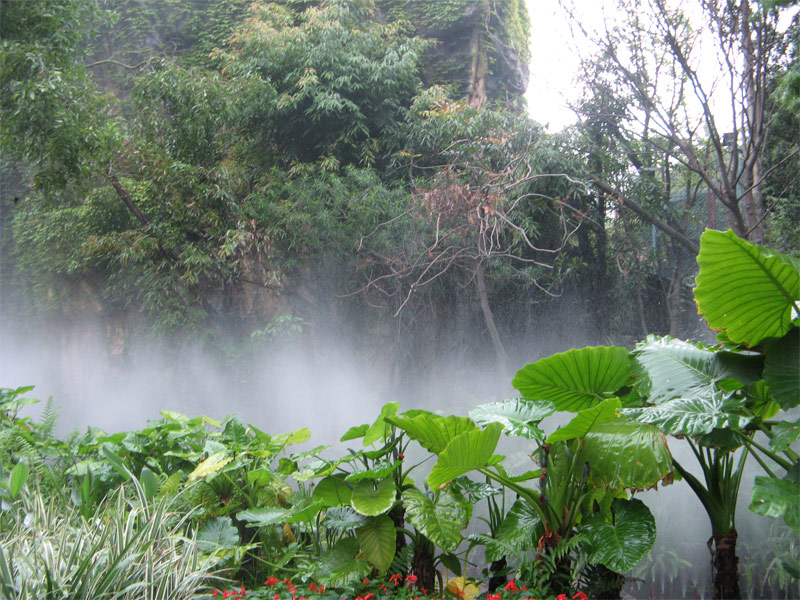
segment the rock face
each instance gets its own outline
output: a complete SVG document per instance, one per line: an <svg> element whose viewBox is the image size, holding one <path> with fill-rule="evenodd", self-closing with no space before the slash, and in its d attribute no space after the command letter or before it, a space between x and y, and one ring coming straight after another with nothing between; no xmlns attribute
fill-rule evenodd
<svg viewBox="0 0 800 600"><path fill-rule="evenodd" d="M383 18L387 20L407 20L413 28L413 33L432 42L425 61L426 69L423 75L425 85L454 85L458 93L473 105L491 101L502 101L521 109L521 100L528 83L530 20L524 0L505 0L501 2L482 0L378 0L377 5Z"/></svg>

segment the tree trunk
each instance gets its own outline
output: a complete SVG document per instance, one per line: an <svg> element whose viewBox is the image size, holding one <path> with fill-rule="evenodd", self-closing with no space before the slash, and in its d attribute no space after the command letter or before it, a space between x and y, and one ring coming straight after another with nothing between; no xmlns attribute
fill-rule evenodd
<svg viewBox="0 0 800 600"><path fill-rule="evenodd" d="M714 535L708 540L708 546L712 556L712 569L715 600L722 600L741 599L741 594L739 586L738 559L736 555L736 543L738 535L735 529L728 534Z"/></svg>
<svg viewBox="0 0 800 600"><path fill-rule="evenodd" d="M506 556L500 559L492 562L489 569L491 575L488 582L488 593L492 593L501 588L506 584L507 579L506 575L507 563Z"/></svg>
<svg viewBox="0 0 800 600"><path fill-rule="evenodd" d="M490 15L488 0L482 0L481 4L482 18L478 19L474 27L470 43L471 67L468 89L467 98L469 106L480 106L486 103L487 99L485 85L487 70L487 50L485 38Z"/></svg>
<svg viewBox="0 0 800 600"><path fill-rule="evenodd" d="M496 326L488 299L488 294L485 282L483 262L476 266L475 276L476 286L485 322L488 331L494 347L498 365L501 376L506 376L508 372L508 357Z"/></svg>
<svg viewBox="0 0 800 600"><path fill-rule="evenodd" d="M742 0L740 4L742 49L744 66L743 80L745 99L745 111L748 137L745 152L741 179L742 193L742 206L748 229L745 237L756 244L763 243L764 234L763 223L763 201L761 190L763 144L764 146L765 94L764 69L756 53L752 37L753 31L751 24L753 17L750 7L750 0ZM759 24L754 23L756 36L760 37Z"/></svg>
<svg viewBox="0 0 800 600"><path fill-rule="evenodd" d="M434 548L431 541L421 536L414 549L413 567L413 571L417 578L417 586L425 595L434 593L436 582L434 564Z"/></svg>

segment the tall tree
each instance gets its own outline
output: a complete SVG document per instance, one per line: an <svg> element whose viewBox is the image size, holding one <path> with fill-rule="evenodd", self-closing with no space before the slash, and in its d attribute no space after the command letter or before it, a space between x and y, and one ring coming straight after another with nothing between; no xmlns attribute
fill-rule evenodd
<svg viewBox="0 0 800 600"><path fill-rule="evenodd" d="M619 0L620 21L589 35L599 48L608 77L631 103L618 123L617 133L636 169L648 166L643 154L655 152L683 166L699 177L712 196L722 204L735 233L759 243L763 240L763 222L767 214L762 189L766 175L763 160L774 109L768 101L771 78L780 66L786 43L786 33L779 26L782 7L745 0L726 2L703 0L692 10L669 0ZM643 208L640 216L695 252L697 244ZM598 174L598 187L606 193L614 189ZM635 201L626 203L634 211L642 207Z"/></svg>

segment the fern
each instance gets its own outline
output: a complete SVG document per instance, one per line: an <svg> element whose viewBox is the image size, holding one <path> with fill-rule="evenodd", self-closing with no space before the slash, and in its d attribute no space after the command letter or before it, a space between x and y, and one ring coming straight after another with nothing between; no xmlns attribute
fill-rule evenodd
<svg viewBox="0 0 800 600"><path fill-rule="evenodd" d="M38 422L35 426L38 433L42 441L52 441L58 416L59 411L54 402L51 395L46 401Z"/></svg>

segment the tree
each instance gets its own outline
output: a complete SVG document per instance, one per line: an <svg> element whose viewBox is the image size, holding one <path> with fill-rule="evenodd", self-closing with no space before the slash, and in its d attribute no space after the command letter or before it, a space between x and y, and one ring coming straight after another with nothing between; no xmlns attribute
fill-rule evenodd
<svg viewBox="0 0 800 600"><path fill-rule="evenodd" d="M616 85L616 93L628 98L633 105L607 117L616 121L616 134L634 169L648 168L647 154L666 157L671 165L681 165L700 179L709 192L725 208L731 227L740 235L759 243L763 240L763 222L768 212L763 200L763 186L766 175L763 160L774 109L769 102L771 76L780 65L787 35L777 28L781 7L760 5L748 0L724 3L704 0L694 14L665 0L644 3L625 0L617 4L623 16L619 23L594 36L608 79ZM695 252L697 244L624 195L624 191L597 174L596 186ZM714 58L715 64L701 61L701 52ZM709 23L705 29L695 24Z"/></svg>
<svg viewBox="0 0 800 600"><path fill-rule="evenodd" d="M530 122L507 111L448 99L441 90L433 89L419 97L408 123L408 147L398 155L402 170L408 173L412 202L403 214L397 215L366 237L360 247L365 256L365 283L358 291L391 301L396 315L414 305L425 286L446 278L464 288L473 288L480 304L483 321L501 371L508 369L508 357L491 304L488 277L494 275L499 281L550 293L556 278L551 276L559 253L579 225L554 198L560 192L566 195L572 184L550 169L548 140Z"/></svg>

